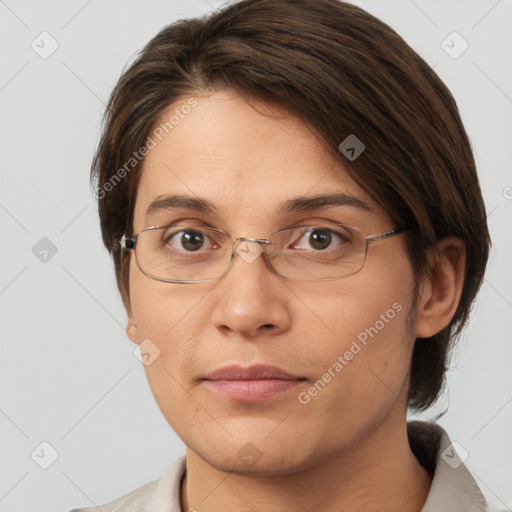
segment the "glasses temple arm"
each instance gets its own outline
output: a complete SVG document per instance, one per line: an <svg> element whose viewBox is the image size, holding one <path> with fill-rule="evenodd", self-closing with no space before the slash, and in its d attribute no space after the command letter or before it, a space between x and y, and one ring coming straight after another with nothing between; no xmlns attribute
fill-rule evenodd
<svg viewBox="0 0 512 512"><path fill-rule="evenodd" d="M408 228L398 228L387 232L376 235L371 235L364 238L368 242L373 242L385 239L395 235L403 232L408 231Z"/></svg>

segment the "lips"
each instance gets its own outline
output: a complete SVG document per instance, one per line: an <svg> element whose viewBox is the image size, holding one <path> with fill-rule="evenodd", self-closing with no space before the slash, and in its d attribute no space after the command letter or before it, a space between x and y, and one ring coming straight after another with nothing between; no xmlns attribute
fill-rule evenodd
<svg viewBox="0 0 512 512"><path fill-rule="evenodd" d="M241 366L234 365L218 369L206 377L207 380L261 380L268 379L291 380L298 380L299 378L275 366L263 365L255 365L245 368Z"/></svg>
<svg viewBox="0 0 512 512"><path fill-rule="evenodd" d="M241 366L234 365L218 369L207 376L204 380L205 385L210 390L228 397L233 400L240 401L259 401L266 400L277 395L290 390L302 383L305 379L289 373L275 366L263 365L255 365L245 368Z"/></svg>

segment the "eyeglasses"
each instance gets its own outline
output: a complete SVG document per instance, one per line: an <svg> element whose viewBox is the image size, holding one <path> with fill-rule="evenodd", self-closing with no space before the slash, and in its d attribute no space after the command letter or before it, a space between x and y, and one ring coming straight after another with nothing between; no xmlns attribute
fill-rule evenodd
<svg viewBox="0 0 512 512"><path fill-rule="evenodd" d="M394 236L408 230L400 228L376 235L364 236L359 228L327 222L319 225L304 225L281 229L275 232L267 239L245 237L233 239L227 232L211 227L194 227L183 225L155 226L145 228L135 235L124 235L119 242L123 249L134 251L138 268L148 277L160 281L172 283L204 283L222 278L232 267L236 253L248 263L252 263L262 253L266 264L282 277L297 280L310 281L335 280L355 274L363 268L369 244Z"/></svg>

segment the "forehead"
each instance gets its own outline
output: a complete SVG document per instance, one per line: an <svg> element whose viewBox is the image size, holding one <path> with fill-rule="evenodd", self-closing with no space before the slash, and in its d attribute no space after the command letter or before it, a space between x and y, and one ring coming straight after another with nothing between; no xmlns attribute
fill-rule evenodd
<svg viewBox="0 0 512 512"><path fill-rule="evenodd" d="M232 219L265 219L283 212L283 204L293 198L339 193L358 199L370 211L377 211L378 207L348 174L340 163L324 145L301 120L274 105L244 98L232 91L222 91L209 94L181 97L160 115L149 134L155 144L145 157L138 189L134 219L135 227L141 228L149 206L159 198L170 195L182 195L205 199L214 205L216 212Z"/></svg>

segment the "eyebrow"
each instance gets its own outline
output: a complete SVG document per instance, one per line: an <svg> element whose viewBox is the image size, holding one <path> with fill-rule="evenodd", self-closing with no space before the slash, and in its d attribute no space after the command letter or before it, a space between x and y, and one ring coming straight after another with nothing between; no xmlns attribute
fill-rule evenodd
<svg viewBox="0 0 512 512"><path fill-rule="evenodd" d="M286 214L297 211L309 211L330 206L350 206L365 211L371 212L372 210L365 202L358 198L342 193L334 193L305 197L298 197L287 200L278 207L277 212L280 215ZM168 195L157 197L147 208L146 215L152 214L167 209L183 209L214 214L219 213L214 204L203 198L198 198L185 195Z"/></svg>
<svg viewBox="0 0 512 512"><path fill-rule="evenodd" d="M325 194L307 197L299 197L288 200L281 205L278 209L278 214L285 214L297 211L308 211L329 206L349 206L370 212L372 209L365 202L358 198L342 193L334 193L330 194Z"/></svg>
<svg viewBox="0 0 512 512"><path fill-rule="evenodd" d="M184 195L169 195L167 196L160 196L153 200L146 211L146 215L158 212L162 210L171 209L185 209L203 212L216 213L217 211L216 207L212 203L205 199L192 197Z"/></svg>

